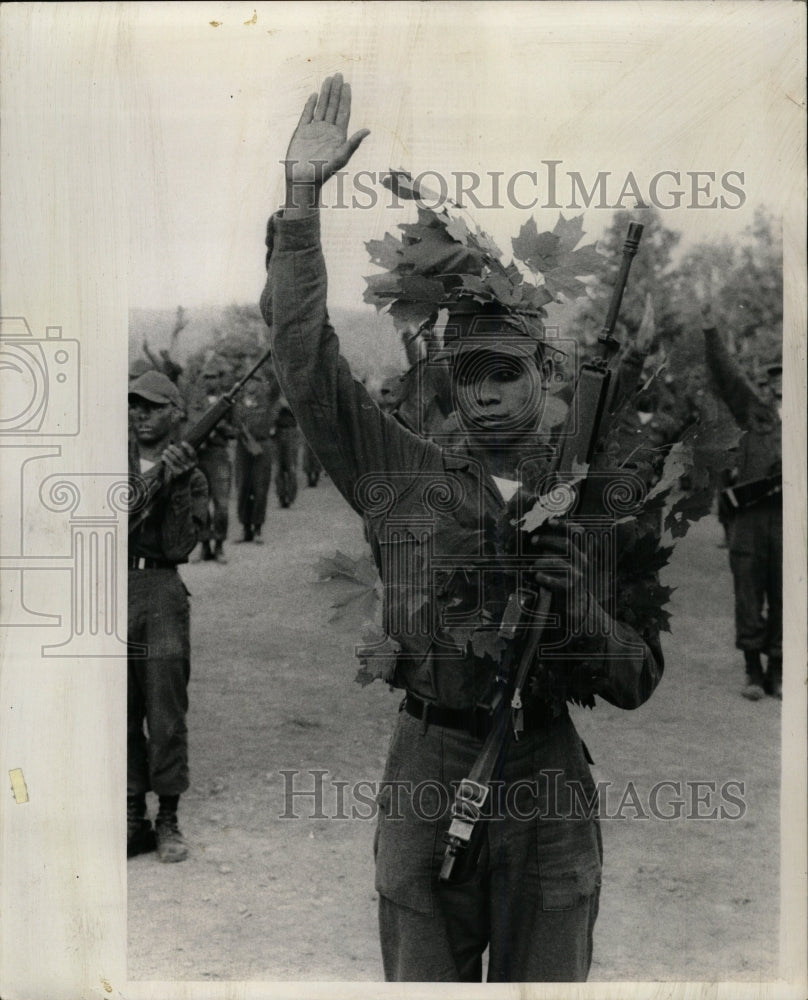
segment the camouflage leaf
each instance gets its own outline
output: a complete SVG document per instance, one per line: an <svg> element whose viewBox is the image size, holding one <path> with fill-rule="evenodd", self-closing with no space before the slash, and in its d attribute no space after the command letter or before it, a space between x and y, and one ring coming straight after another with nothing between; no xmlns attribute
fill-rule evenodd
<svg viewBox="0 0 808 1000"><path fill-rule="evenodd" d="M342 621L354 624L358 619L362 620L374 616L377 610L378 597L374 589L361 589L354 592L337 600L331 605L335 610L328 620L332 622Z"/></svg>
<svg viewBox="0 0 808 1000"><path fill-rule="evenodd" d="M564 267L556 267L543 273L546 288L556 297L560 295L567 299L579 298L586 295L586 285L576 277L576 272L570 268Z"/></svg>
<svg viewBox="0 0 808 1000"><path fill-rule="evenodd" d="M364 301L375 305L380 309L385 307L389 300L396 298L400 293L399 279L394 272L376 275L366 276L364 280L368 283L363 296Z"/></svg>
<svg viewBox="0 0 808 1000"><path fill-rule="evenodd" d="M481 278L476 275L461 275L461 286L464 292L468 292L471 296L482 302L491 300L492 295L491 291Z"/></svg>
<svg viewBox="0 0 808 1000"><path fill-rule="evenodd" d="M401 297L411 301L416 301L432 303L438 301L443 297L444 289L441 282L416 275L401 278L399 282L401 291Z"/></svg>
<svg viewBox="0 0 808 1000"><path fill-rule="evenodd" d="M606 258L598 252L594 243L583 247L570 254L565 265L576 275L599 275L604 269Z"/></svg>
<svg viewBox="0 0 808 1000"><path fill-rule="evenodd" d="M485 278L485 283L492 291L494 296L502 305L507 306L514 304L514 287L507 278L499 274L490 274Z"/></svg>
<svg viewBox="0 0 808 1000"><path fill-rule="evenodd" d="M482 252L497 260L502 257L502 251L491 237L477 226L476 232L471 236L469 241L472 245L476 245Z"/></svg>
<svg viewBox="0 0 808 1000"><path fill-rule="evenodd" d="M382 185L399 197L406 200L418 200L430 203L437 203L441 200L438 194L429 190L414 180L407 170L391 168L387 174L383 174L381 178Z"/></svg>
<svg viewBox="0 0 808 1000"><path fill-rule="evenodd" d="M471 650L476 658L482 659L486 657L498 663L503 647L503 640L499 639L498 628L476 628L472 633L470 641Z"/></svg>
<svg viewBox="0 0 808 1000"><path fill-rule="evenodd" d="M471 234L468 227L462 218L457 217L448 222L445 228L447 233L455 240L467 246Z"/></svg>
<svg viewBox="0 0 808 1000"><path fill-rule="evenodd" d="M341 577L353 582L372 587L378 577L375 565L370 557L365 554L356 560L337 549L333 556L319 558L316 565L319 581L329 580L337 577Z"/></svg>
<svg viewBox="0 0 808 1000"><path fill-rule="evenodd" d="M709 488L681 496L674 504L665 519L664 526L673 538L683 537L687 532L691 524L710 513L712 504L713 490Z"/></svg>
<svg viewBox="0 0 808 1000"><path fill-rule="evenodd" d="M552 233L558 237L558 243L559 253L567 253L571 252L583 236L583 213L566 221L559 212L559 217Z"/></svg>
<svg viewBox="0 0 808 1000"><path fill-rule="evenodd" d="M671 490L678 491L680 478L689 472L693 464L693 450L691 445L683 441L677 441L671 448L665 460L660 478L648 495L648 500L662 493Z"/></svg>
<svg viewBox="0 0 808 1000"><path fill-rule="evenodd" d="M556 265L560 241L559 237L549 232L538 234L535 219L531 217L520 229L519 237L512 239L512 247L514 255L525 264L535 273L543 273Z"/></svg>
<svg viewBox="0 0 808 1000"><path fill-rule="evenodd" d="M389 233L385 233L383 240L370 240L365 243L366 248L373 263L390 271L394 270L401 261L402 242L394 237Z"/></svg>
<svg viewBox="0 0 808 1000"><path fill-rule="evenodd" d="M413 325L419 326L430 319L434 312L434 303L423 301L409 301L398 299L390 306L389 313L396 329L400 333L410 331Z"/></svg>
<svg viewBox="0 0 808 1000"><path fill-rule="evenodd" d="M378 679L392 684L398 655L401 650L400 644L391 638L379 627L371 622L365 622L361 631L362 643L355 648L355 655L359 658L361 666L355 678L360 685L365 686Z"/></svg>

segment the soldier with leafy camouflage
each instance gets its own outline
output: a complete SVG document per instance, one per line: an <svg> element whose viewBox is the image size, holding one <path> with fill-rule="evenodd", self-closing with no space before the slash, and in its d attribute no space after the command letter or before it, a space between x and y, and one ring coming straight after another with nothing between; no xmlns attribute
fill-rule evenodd
<svg viewBox="0 0 808 1000"><path fill-rule="evenodd" d="M304 433L345 500L363 517L384 585L385 628L365 654L370 671L406 693L388 756L375 849L382 957L387 980L480 981L486 947L489 981L581 981L588 975L601 882L601 840L593 809L577 809L574 789L591 798L595 790L583 746L566 708L568 698L592 704L596 695L626 709L642 704L654 691L663 671L656 624L648 617L634 630L605 610L614 581L587 569L587 560L565 528L546 526L530 535L531 579L553 592L556 627L549 635L567 665L532 686L524 710L524 732L505 762L504 788L518 792L513 808L488 821L478 868L464 883L439 882L448 800L452 784L469 774L491 720L483 708L498 669L498 626L521 572L514 560L516 499L531 495L549 460L539 425L552 367L542 332L542 305L554 297L545 286L522 281L517 270L501 267L485 235L437 213L424 213L399 248L386 243L392 272L402 260L402 274L379 275L373 293L387 295L400 315L421 324L445 297L449 314L444 341L451 368L451 389L465 445L450 452L414 434L377 407L342 358L326 307L326 271L319 239L321 185L350 158L367 132L347 136L351 93L338 74L307 102L286 157L287 208L270 220L267 237L269 274L261 308L271 330L277 376ZM573 294L584 286L573 275L590 273L591 251L573 251L581 232L545 235L559 266L545 264L545 279ZM422 265L415 278L406 260ZM536 245L528 232L522 247Z"/></svg>

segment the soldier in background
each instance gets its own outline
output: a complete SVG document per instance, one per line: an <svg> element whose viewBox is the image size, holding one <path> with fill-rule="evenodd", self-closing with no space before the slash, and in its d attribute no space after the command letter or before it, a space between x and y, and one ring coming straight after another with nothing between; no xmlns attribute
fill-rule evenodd
<svg viewBox="0 0 808 1000"><path fill-rule="evenodd" d="M200 448L198 454L199 466L208 481L210 501L208 521L201 538L203 560L225 563L224 543L228 536L229 520L229 503L232 485L232 465L230 455L230 442L236 435L236 429L229 420L223 419ZM213 405L229 387L232 377L224 363L214 358L207 363L201 372L200 381L191 389L188 420L191 425Z"/></svg>
<svg viewBox="0 0 808 1000"><path fill-rule="evenodd" d="M272 375L268 378L258 377L248 384L236 403L234 422L237 429L235 464L238 517L243 529L242 541L263 544L261 536L272 472L272 439L274 427L274 412L280 393L276 378Z"/></svg>
<svg viewBox="0 0 808 1000"><path fill-rule="evenodd" d="M276 491L281 508L289 508L296 498L298 487L297 473L300 444L300 434L295 417L285 397L280 397L273 430L276 460Z"/></svg>
<svg viewBox="0 0 808 1000"><path fill-rule="evenodd" d="M782 369L779 363L771 364L757 389L747 380L731 357L717 329L710 303L701 307L707 364L717 392L726 404L738 424L745 432L738 449L737 484L732 487L733 509L728 525L730 563L734 579L736 647L745 653L746 683L742 693L748 700L758 700L766 693L782 698L782 489L781 429ZM765 674L761 660L764 653L768 658Z"/></svg>

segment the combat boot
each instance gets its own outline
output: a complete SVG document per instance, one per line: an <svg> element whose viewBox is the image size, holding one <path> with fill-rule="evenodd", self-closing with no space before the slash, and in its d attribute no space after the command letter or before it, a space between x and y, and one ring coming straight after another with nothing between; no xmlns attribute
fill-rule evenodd
<svg viewBox="0 0 808 1000"><path fill-rule="evenodd" d="M161 796L159 810L155 823L156 841L158 856L161 862L171 863L184 861L188 855L188 845L179 829L176 810L179 796L166 797Z"/></svg>
<svg viewBox="0 0 808 1000"><path fill-rule="evenodd" d="M157 845L155 833L150 820L146 816L146 810L145 795L127 796L127 857L132 857L144 853L148 853L155 850Z"/></svg>
<svg viewBox="0 0 808 1000"><path fill-rule="evenodd" d="M744 654L745 658L746 672L746 683L741 695L748 700L757 701L765 696L763 671L759 652L747 650Z"/></svg>
<svg viewBox="0 0 808 1000"><path fill-rule="evenodd" d="M223 551L223 540L217 540L216 539L212 557L215 561L221 564L226 564L228 560Z"/></svg>
<svg viewBox="0 0 808 1000"><path fill-rule="evenodd" d="M202 561L212 561L215 557L210 545L209 541L206 540L201 543L201 557Z"/></svg>

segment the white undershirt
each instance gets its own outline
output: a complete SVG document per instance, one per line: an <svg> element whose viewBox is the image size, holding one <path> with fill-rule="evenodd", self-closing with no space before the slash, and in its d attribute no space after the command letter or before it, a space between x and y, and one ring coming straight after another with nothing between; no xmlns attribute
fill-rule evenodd
<svg viewBox="0 0 808 1000"><path fill-rule="evenodd" d="M521 481L492 476L493 480L500 492L503 498L507 503L517 492L521 485Z"/></svg>
<svg viewBox="0 0 808 1000"><path fill-rule="evenodd" d="M139 458L140 466L140 472L144 473L156 465L157 463L142 457Z"/></svg>

